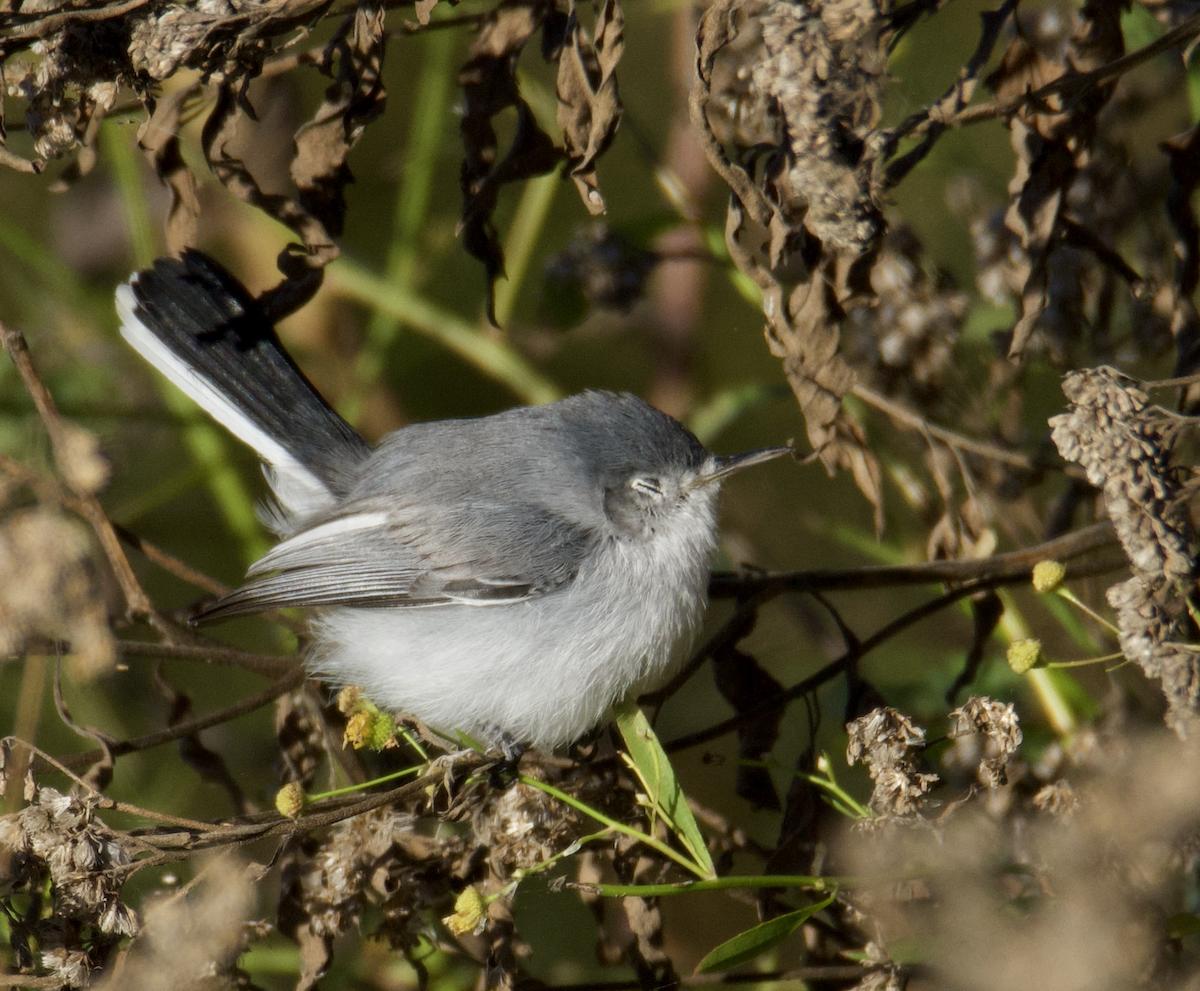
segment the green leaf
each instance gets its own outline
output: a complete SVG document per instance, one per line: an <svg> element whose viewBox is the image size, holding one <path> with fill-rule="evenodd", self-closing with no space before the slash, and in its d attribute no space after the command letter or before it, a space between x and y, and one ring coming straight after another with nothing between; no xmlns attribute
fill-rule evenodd
<svg viewBox="0 0 1200 991"><path fill-rule="evenodd" d="M836 894L835 891L820 902L785 914L752 927L716 947L700 961L694 973L710 973L728 969L749 961L785 940L813 915L831 904Z"/></svg>
<svg viewBox="0 0 1200 991"><path fill-rule="evenodd" d="M616 722L626 745L628 763L641 782L655 814L661 817L678 838L706 877L716 877L716 872L704 839L692 814L667 756L644 714L632 700L627 700L618 708Z"/></svg>

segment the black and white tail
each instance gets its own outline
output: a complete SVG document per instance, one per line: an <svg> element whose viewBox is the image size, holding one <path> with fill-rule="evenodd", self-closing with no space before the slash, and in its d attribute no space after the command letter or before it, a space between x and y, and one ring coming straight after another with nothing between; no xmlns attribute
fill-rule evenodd
<svg viewBox="0 0 1200 991"><path fill-rule="evenodd" d="M367 442L325 402L286 353L263 309L237 280L212 259L197 251L186 251L181 259L161 259L118 289L116 299L123 337L147 360L224 427L255 450L268 467L268 478L286 519L297 520L325 508L344 493L354 467L371 452Z"/></svg>

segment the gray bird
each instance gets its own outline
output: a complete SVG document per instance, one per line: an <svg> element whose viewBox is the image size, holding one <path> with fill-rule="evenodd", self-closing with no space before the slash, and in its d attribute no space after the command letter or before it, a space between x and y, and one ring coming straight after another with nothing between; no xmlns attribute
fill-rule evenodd
<svg viewBox="0 0 1200 991"><path fill-rule="evenodd" d="M392 432L374 449L324 401L285 353L263 309L233 277L207 256L193 250L137 274L116 292L122 336L158 370L260 456L274 497L263 518L282 541L249 569L246 584L203 610L201 620L278 608L311 607L314 644L305 662L313 674L339 684L360 685L377 705L414 716L445 736L459 730L488 745L560 748L600 724L623 697L662 684L704 613L720 480L736 470L779 456L789 449L773 448L727 457L711 455L683 425L633 395L590 391L542 406L516 408L492 416L417 424Z"/></svg>

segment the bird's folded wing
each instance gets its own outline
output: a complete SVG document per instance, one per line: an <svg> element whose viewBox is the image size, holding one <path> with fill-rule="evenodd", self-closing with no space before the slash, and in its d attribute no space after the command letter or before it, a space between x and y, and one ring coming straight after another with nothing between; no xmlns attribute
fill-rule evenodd
<svg viewBox="0 0 1200 991"><path fill-rule="evenodd" d="M376 607L390 606L491 605L513 602L561 589L574 580L592 537L586 529L537 506L479 501L406 512L403 508L347 507L336 517L304 529L285 540L250 568L248 583L213 604L197 618L206 620L275 608L337 606Z"/></svg>

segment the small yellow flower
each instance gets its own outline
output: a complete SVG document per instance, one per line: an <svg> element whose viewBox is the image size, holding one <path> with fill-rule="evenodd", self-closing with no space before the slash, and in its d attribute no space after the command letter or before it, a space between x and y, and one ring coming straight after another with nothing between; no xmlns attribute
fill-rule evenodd
<svg viewBox="0 0 1200 991"><path fill-rule="evenodd" d="M366 746L370 735L370 726L373 720L372 714L364 709L355 713L348 719L343 739L343 746L349 745L354 749L361 749Z"/></svg>
<svg viewBox="0 0 1200 991"><path fill-rule="evenodd" d="M343 746L348 745L357 750L366 748L376 751L395 746L396 723L393 717L368 704L357 711L348 719L343 739Z"/></svg>
<svg viewBox="0 0 1200 991"><path fill-rule="evenodd" d="M454 936L480 933L486 923L486 914L487 902L479 890L472 886L468 886L457 896L454 913L442 919L443 923Z"/></svg>
<svg viewBox="0 0 1200 991"><path fill-rule="evenodd" d="M307 799L303 789L298 783L293 782L285 785L277 792L275 799L275 806L278 812L285 817L293 819L298 818L306 803Z"/></svg>
<svg viewBox="0 0 1200 991"><path fill-rule="evenodd" d="M1034 590L1039 594L1044 594L1055 591L1062 583L1066 573L1066 568L1062 563L1052 560L1044 560L1039 562L1034 566L1032 574L1032 582Z"/></svg>
<svg viewBox="0 0 1200 991"><path fill-rule="evenodd" d="M1033 638L1014 641L1007 650L1007 661L1011 669L1018 674L1025 674L1038 665L1042 658L1042 646L1040 640Z"/></svg>

